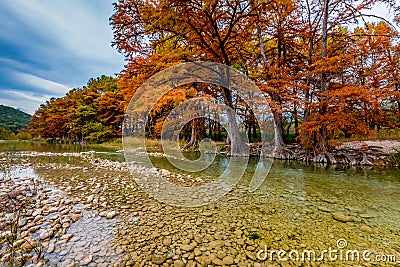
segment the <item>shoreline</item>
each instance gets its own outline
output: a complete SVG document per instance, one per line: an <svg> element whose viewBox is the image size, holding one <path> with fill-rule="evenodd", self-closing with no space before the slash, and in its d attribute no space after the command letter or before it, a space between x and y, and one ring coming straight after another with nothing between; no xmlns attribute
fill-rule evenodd
<svg viewBox="0 0 400 267"><path fill-rule="evenodd" d="M335 147L324 153L317 153L305 151L299 144L288 144L280 151L276 151L273 157L276 160L304 163L308 164L313 163L332 165L359 166L400 167L400 157L397 155L400 150L400 141L396 140L369 140L367 141L349 141L340 143ZM111 143L108 142L100 144L86 144L81 146L94 151L99 152L104 149L107 150L114 150L118 152L124 152L123 147L121 143ZM6 146L0 153L45 153L47 152L37 151L33 148L25 150L22 148L11 148L8 152ZM229 156L229 145L221 146L220 144L218 151L204 151L208 154L217 154L221 156ZM261 153L261 144L253 143L250 146L250 157L259 157ZM0 143L5 144L8 142L11 144L19 143L24 144L31 142L41 145L41 141L20 141L0 140ZM153 143L149 150L162 150L162 147ZM62 146L67 144L46 144L46 145ZM63 153L62 151L50 151L52 152ZM78 149L75 153L81 153ZM160 155L167 156L161 152ZM195 153L199 151L190 151ZM82 153L87 153L84 150Z"/></svg>

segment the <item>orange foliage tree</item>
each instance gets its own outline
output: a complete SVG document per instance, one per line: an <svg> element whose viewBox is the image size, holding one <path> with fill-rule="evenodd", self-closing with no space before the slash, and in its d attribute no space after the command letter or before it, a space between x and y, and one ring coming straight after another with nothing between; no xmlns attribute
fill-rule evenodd
<svg viewBox="0 0 400 267"><path fill-rule="evenodd" d="M380 18L365 12L377 4L384 4L393 10L397 20L398 4L393 0L364 0L356 2L348 0L309 0L297 2L292 0L264 1L244 1L240 0L224 1L199 0L179 1L167 0L157 1L120 0L115 5L115 14L110 18L114 33L114 44L128 59L129 63L123 72L120 80L132 93L150 74L182 61L207 60L226 64L244 72L256 81L269 100L274 114L275 124L275 140L278 153L285 148L284 140L289 134L293 120L296 136L300 136L303 146L309 150L324 151L329 150L328 139L343 135L366 134L375 126L396 125L398 118L393 108L398 102L399 83L398 78L398 45L394 44L397 33L387 21L377 25L375 30L371 30L372 24L364 28L348 29L347 25L354 25L367 18ZM239 108L241 100L226 88L221 88L210 96L221 97L225 103L235 109ZM239 139L235 139L232 145L233 154L240 155L243 147ZM244 107L247 129L254 128L254 118ZM374 57L373 53L379 54L377 62L371 63ZM379 86L376 79L380 79Z"/></svg>
<svg viewBox="0 0 400 267"><path fill-rule="evenodd" d="M90 79L87 85L80 89L73 89L61 98L53 98L41 105L32 117L29 127L31 133L46 138L51 138L54 142L58 138L63 139L67 139L78 142L86 141L93 142L102 142L112 137L121 136L121 128L125 105L123 95L121 94L115 78L105 76L95 79Z"/></svg>

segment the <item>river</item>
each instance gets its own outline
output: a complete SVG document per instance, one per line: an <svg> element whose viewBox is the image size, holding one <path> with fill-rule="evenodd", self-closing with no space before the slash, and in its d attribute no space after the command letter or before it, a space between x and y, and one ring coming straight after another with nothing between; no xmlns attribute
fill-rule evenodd
<svg viewBox="0 0 400 267"><path fill-rule="evenodd" d="M196 208L174 207L157 201L139 189L129 174L119 172L117 167L111 170L96 168L71 169L72 163L67 167L51 168L47 165L13 166L12 176L16 177L25 171L32 176L41 177L44 182L62 191L68 187L67 196L85 199L95 192L99 202L106 202L106 208L81 203L76 207L84 210L82 218L67 230L74 235L71 241L57 245L56 250L48 255L51 264L69 265L79 261L86 255L92 255L93 259L87 266L107 265L118 262L133 266L141 263L146 266L157 264L168 266L181 266L195 264L250 266L318 266L348 266L352 265L363 266L385 265L394 266L400 262L400 170L392 169L313 165L274 161L266 178L254 192L248 191L258 160L250 159L243 177L228 194L215 202ZM30 143L0 143L0 151L78 152L95 150L94 159L123 162L125 157L122 153L96 146L64 145L54 145ZM229 162L229 158L217 156L210 167L195 175L208 181L222 174ZM165 169L173 173L188 174L171 166L165 157L149 155L156 169ZM114 209L118 216L110 220L100 216L101 211ZM302 255L315 251L316 259L303 259ZM197 154L186 154L190 158L196 158ZM389 263L396 257L397 263Z"/></svg>

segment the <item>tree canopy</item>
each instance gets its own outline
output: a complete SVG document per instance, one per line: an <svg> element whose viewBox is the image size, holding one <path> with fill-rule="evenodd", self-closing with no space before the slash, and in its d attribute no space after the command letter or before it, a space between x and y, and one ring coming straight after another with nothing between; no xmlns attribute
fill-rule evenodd
<svg viewBox="0 0 400 267"><path fill-rule="evenodd" d="M101 142L113 137L121 136L122 121L125 103L123 96L115 78L102 75L104 76L94 79L90 79L86 86L82 88L72 89L63 98L53 98L42 104L32 117L29 127L31 133L42 137L55 139L60 138L66 138L77 141Z"/></svg>
<svg viewBox="0 0 400 267"><path fill-rule="evenodd" d="M153 62L152 70L157 71L180 62L198 60L216 61L234 67L248 75L259 85L270 103L274 116L276 129L275 136L277 151L284 150L284 143L293 127L297 138L306 149L321 151L329 149L328 140L341 136L361 135L385 127L399 127L400 111L398 70L399 66L399 34L394 25L399 19L399 7L397 1L385 0L368 0L354 1L350 0L298 1L285 0L273 1L255 1L233 0L224 1L196 0L183 1L165 0L154 1L120 0L114 4L115 13L110 19L114 32L114 46L130 60L121 76L126 90L133 93L148 72L149 62ZM221 88L201 87L195 88L200 94L204 89L212 92L211 96L217 98L234 108L246 123L238 126L248 130L254 125L251 112L241 105L240 99ZM393 23L368 12L376 5L386 6L394 16ZM370 22L372 18L381 20L376 22ZM208 124L198 127L209 128ZM239 112L244 108L247 112Z"/></svg>
<svg viewBox="0 0 400 267"><path fill-rule="evenodd" d="M66 138L99 142L121 134L124 111L136 90L152 75L171 66L184 62L203 60L226 64L248 75L258 86L271 106L275 123L275 141L278 153L284 153L287 141L299 141L306 150L324 152L332 146L328 141L336 138L363 135L385 128L400 128L400 47L398 26L400 9L397 0L306 0L302 1L284 0L272 1L218 0L189 0L185 1L165 0L146 1L138 0L119 0L114 6L114 13L110 19L114 35L113 46L126 57L127 63L117 78L104 76L90 80L86 86L72 90L63 98L51 99L41 106L32 117L30 128L32 133L48 138ZM202 96L212 97L234 109L240 120L238 125L228 125L234 133L246 132L250 141L259 141L258 125L253 113L240 97L227 88L206 84L193 83L177 89L160 100L151 112L147 126L148 137L159 138L164 119L174 107L191 98ZM218 123L208 118L191 122L184 130L183 137L188 140L196 140L205 136L222 138L226 136ZM378 5L387 7L393 16L393 22L370 12ZM241 140L232 135L228 138L234 153L239 155L243 145Z"/></svg>
<svg viewBox="0 0 400 267"><path fill-rule="evenodd" d="M29 123L31 117L32 116L24 112L13 108L8 106L0 105L0 129L8 131L10 133L16 133L17 131L26 129Z"/></svg>

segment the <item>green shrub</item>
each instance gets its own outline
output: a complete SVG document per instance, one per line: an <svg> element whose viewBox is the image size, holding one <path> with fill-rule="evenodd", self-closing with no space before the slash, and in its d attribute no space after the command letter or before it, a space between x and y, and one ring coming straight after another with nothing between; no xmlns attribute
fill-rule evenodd
<svg viewBox="0 0 400 267"><path fill-rule="evenodd" d="M261 239L261 235L256 232L253 232L249 234L249 239L253 240L260 239Z"/></svg>
<svg viewBox="0 0 400 267"><path fill-rule="evenodd" d="M283 138L285 143L292 143L296 142L296 137L294 132L290 132L289 135L284 135Z"/></svg>
<svg viewBox="0 0 400 267"><path fill-rule="evenodd" d="M390 160L391 165L395 166L400 167L400 149L396 149L396 152L390 156L389 160Z"/></svg>
<svg viewBox="0 0 400 267"><path fill-rule="evenodd" d="M15 139L15 134L3 128L0 128L0 140L10 140Z"/></svg>
<svg viewBox="0 0 400 267"><path fill-rule="evenodd" d="M32 135L26 132L20 132L16 134L16 138L19 140L30 140L32 139Z"/></svg>

